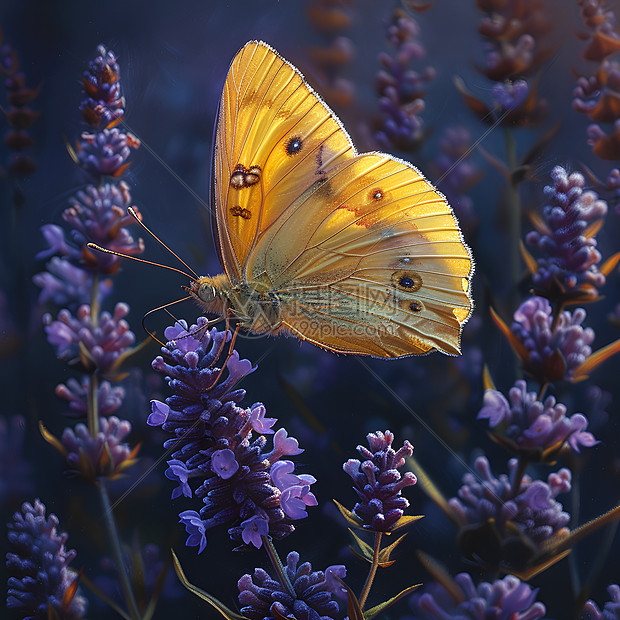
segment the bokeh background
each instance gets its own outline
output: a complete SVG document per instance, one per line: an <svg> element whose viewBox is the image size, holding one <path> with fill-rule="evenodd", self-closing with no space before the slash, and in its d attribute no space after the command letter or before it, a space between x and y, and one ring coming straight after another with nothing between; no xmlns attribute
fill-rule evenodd
<svg viewBox="0 0 620 620"><path fill-rule="evenodd" d="M515 146L522 239L533 226L528 213L542 213L550 171L557 165L586 174L587 184L608 202L608 213L596 239L604 260L619 250L615 189L605 181L616 163L593 154L586 129L593 121L572 107L578 75L594 75L599 65L583 58L588 32L573 0L511 3L545 16L549 28L536 35L536 49L546 51L538 64L520 75L546 104L538 117L502 124L495 123L493 82L484 72L493 42L478 32L488 3L471 0L437 0L428 5L387 0L274 0L193 2L43 2L7 0L0 9L3 42L16 51L29 88L41 88L29 107L39 115L28 131L34 143L26 152L37 167L24 175L11 173L11 149L0 145L2 224L0 228L0 377L4 423L19 413L21 430L2 437L0 497L3 524L22 503L39 496L69 534L68 546L78 551L74 566L93 580L105 573L106 544L97 496L88 484L66 474L62 457L40 436L38 421L59 437L68 424L66 403L55 396L55 386L75 375L47 342L40 322L45 311L56 315L58 306L40 303L40 292L31 279L46 267L35 255L46 248L40 226L60 223L70 196L89 181L66 151L85 129L78 106L82 99L81 76L101 43L117 54L126 106L124 126L142 141L124 177L147 225L201 274L221 271L210 231L209 194L212 139L218 99L232 56L249 39L263 39L299 68L340 117L359 150L385 149L413 162L450 197L476 261L473 289L476 309L463 334L463 357L456 359L438 354L395 361L365 360L331 354L293 340L240 338L236 347L242 357L260 361L258 370L243 381L248 403L262 401L306 450L297 460L304 472L314 474L319 505L278 548L282 556L294 548L318 570L334 563L347 563L351 587L360 590L366 570L348 551L348 532L330 499L352 508L355 498L342 465L369 431L389 429L415 446L415 456L447 498L455 496L467 465L484 453L498 474L505 471L506 453L489 439L486 422L475 419L482 405L484 365L504 394L522 373L516 355L489 316L491 304L510 326L512 314L532 289L524 262L519 262L516 280L510 254L512 229L508 183L500 167L507 166L507 132ZM234 553L225 529L210 531L204 554L183 546L186 534L176 520L181 506L169 500L173 484L163 477L163 433L146 425L150 398L164 398L167 388L149 366L159 347L152 341L129 362L123 384L127 394L119 415L132 423L131 445L142 442L139 464L112 487L115 499L131 488L115 509L125 543L157 544L163 559L174 546L191 581L235 607L238 577L268 562L262 551ZM613 356L581 383L560 382L551 389L571 413L582 411L599 443L571 461L574 491L559 498L576 527L618 504L620 493L617 361ZM452 575L468 570L476 580L495 578L464 559L456 542L456 528L418 486L408 490L412 514L424 514L396 554L396 564L379 575L374 596L381 601L407 585L431 579L414 554L419 548L439 560ZM421 73L431 66L435 74L414 94L426 103L408 143L385 139L386 114L379 101L380 53L397 54L387 32L397 11L418 24L413 39L419 46L407 67ZM584 580L598 560L602 561L589 595L603 605L608 584L618 582L618 542L609 531L595 533L568 558L532 580L549 618L569 618L574 612L575 574ZM116 276L113 295L102 303L107 310L120 300L130 304L129 322L139 341L147 337L139 323L147 311L181 296L182 276L127 261ZM595 330L594 351L618 338L618 273L612 270L597 302L587 305L587 325ZM215 617L216 612L181 588L172 575L154 617ZM464 134L471 185L455 192L441 160ZM454 84L455 75L491 110L484 120L474 113ZM145 259L176 266L174 260L152 239L145 237ZM108 618L112 614L89 592L89 618ZM149 327L160 334L168 319L162 312L149 318ZM175 310L176 315L195 321L197 309L188 302ZM413 614L406 601L384 615L397 619ZM551 466L539 465L530 474L546 479Z"/></svg>

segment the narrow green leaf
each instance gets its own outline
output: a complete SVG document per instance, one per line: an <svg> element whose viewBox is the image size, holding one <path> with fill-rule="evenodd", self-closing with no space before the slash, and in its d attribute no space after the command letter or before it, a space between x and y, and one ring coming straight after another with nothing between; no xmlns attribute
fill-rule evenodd
<svg viewBox="0 0 620 620"><path fill-rule="evenodd" d="M390 560L390 555L391 553L401 541L405 538L407 534L404 534L401 536L391 544L389 546L382 549L379 554L379 565L383 567L393 564L393 561Z"/></svg>
<svg viewBox="0 0 620 620"><path fill-rule="evenodd" d="M171 550L173 561L173 565L179 579L184 586L191 592L214 607L222 616L228 620L247 620L247 618L231 610L218 600L201 589L191 584L187 579L184 573L177 557L173 550Z"/></svg>
<svg viewBox="0 0 620 620"><path fill-rule="evenodd" d="M336 505L343 516L347 521L351 525L359 529L362 529L363 522L351 511L350 511L336 500L332 500Z"/></svg>
<svg viewBox="0 0 620 620"><path fill-rule="evenodd" d="M355 532L350 528L348 528L356 543L356 547L351 547L351 549L355 554L372 563L374 552L373 548L355 534Z"/></svg>
<svg viewBox="0 0 620 620"><path fill-rule="evenodd" d="M409 587L405 589L395 596L384 602L366 611L364 615L365 620L371 620L377 615L381 612L395 603L399 600L406 596L410 594L423 584L418 584Z"/></svg>
<svg viewBox="0 0 620 620"><path fill-rule="evenodd" d="M364 620L364 614L357 598L349 586L341 579L336 575L332 575L348 593L348 598L347 611L349 620Z"/></svg>
<svg viewBox="0 0 620 620"><path fill-rule="evenodd" d="M411 470L416 476L418 480L418 484L430 499L435 502L450 519L455 523L460 526L461 524L453 511L449 505L448 501L426 473L417 460L413 456L406 459Z"/></svg>
<svg viewBox="0 0 620 620"><path fill-rule="evenodd" d="M110 607L120 616L126 620L132 620L131 616L116 603L105 594L92 582L82 573L79 581L94 594L103 601Z"/></svg>
<svg viewBox="0 0 620 620"><path fill-rule="evenodd" d="M397 530L410 525L414 522L424 517L424 515L415 515L413 516L403 515L395 524L392 528L391 533Z"/></svg>

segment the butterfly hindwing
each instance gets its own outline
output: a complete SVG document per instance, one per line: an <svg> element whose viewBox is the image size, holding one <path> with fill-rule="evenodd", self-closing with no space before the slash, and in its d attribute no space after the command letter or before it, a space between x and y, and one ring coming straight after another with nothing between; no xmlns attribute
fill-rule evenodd
<svg viewBox="0 0 620 620"><path fill-rule="evenodd" d="M417 170L405 162L381 153L362 154L339 166L323 184L310 192L272 228L254 249L257 265L264 261L272 288L283 301L282 315L287 327L300 336L338 351L362 353L384 357L423 353L434 348L453 354L458 353L461 327L470 314L471 302L469 291L472 263L468 248L464 245L456 220L444 198ZM293 243L289 242L291 231L304 231Z"/></svg>

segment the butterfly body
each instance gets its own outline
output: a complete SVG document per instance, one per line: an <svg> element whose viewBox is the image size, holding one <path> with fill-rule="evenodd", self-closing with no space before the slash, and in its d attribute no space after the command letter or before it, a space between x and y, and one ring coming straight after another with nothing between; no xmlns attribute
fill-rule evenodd
<svg viewBox="0 0 620 620"><path fill-rule="evenodd" d="M292 335L332 351L386 357L397 357L426 353L434 349L458 355L461 329L473 309L469 288L474 263L446 199L409 163L381 152L358 154L341 122L302 77L299 71L263 42L250 41L233 59L220 100L213 164L214 232L224 274L202 277L191 283L190 292L206 313L233 314L250 332Z"/></svg>

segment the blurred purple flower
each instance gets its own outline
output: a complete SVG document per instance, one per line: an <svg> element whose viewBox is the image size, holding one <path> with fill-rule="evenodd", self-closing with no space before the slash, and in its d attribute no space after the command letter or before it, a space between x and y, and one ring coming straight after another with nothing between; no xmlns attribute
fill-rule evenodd
<svg viewBox="0 0 620 620"><path fill-rule="evenodd" d="M0 415L0 505L6 506L11 499L22 498L30 494L32 490L33 484L31 479L32 465L24 459L23 453L25 433L25 420L23 416L19 415L8 416Z"/></svg>
<svg viewBox="0 0 620 620"><path fill-rule="evenodd" d="M60 307L75 307L90 302L92 287L92 274L74 265L65 257L53 256L46 266L46 270L33 276L33 283L41 288L38 303L44 304L50 301ZM98 283L99 289L98 301L100 302L111 292L111 284L109 280L103 280Z"/></svg>
<svg viewBox="0 0 620 620"><path fill-rule="evenodd" d="M124 133L113 127L113 129L104 129L95 133L83 132L76 150L77 162L82 168L97 178L104 176L119 177L129 165L127 161L131 153L131 148L137 149L140 144L138 139L131 133Z"/></svg>
<svg viewBox="0 0 620 620"><path fill-rule="evenodd" d="M219 332L214 328L208 331L206 318L200 317L196 325L189 326L180 320L164 332L169 342L153 363L153 368L164 374L173 393L164 402L153 401L148 423L159 426L173 437L164 443L164 448L173 452L166 475L179 483L172 498L195 495L205 503L200 512L201 522L199 532L206 537L206 531L215 525L229 524L228 532L232 540L242 542L248 533L246 522L255 517L268 521L270 536L279 540L294 530L281 502L282 498L298 511L297 502L311 503L313 497L307 488L310 478L303 475L294 478L300 490L291 491L286 497L271 478L269 470L283 456L301 453L297 440L289 436L284 428L274 434L273 450L266 451L267 441L263 435L253 436L256 428L265 425L269 429L277 420L265 417L264 405L257 403L250 409L242 409L239 404L246 394L244 390L234 389L237 382L256 369L248 360L241 360L235 350L227 359L225 380L216 362L231 336L229 332ZM189 523L196 528L195 511L190 511L192 516Z"/></svg>
<svg viewBox="0 0 620 620"><path fill-rule="evenodd" d="M72 417L86 417L88 406L88 382L85 378L81 383L74 378L69 378L66 384L59 384L56 388L55 392L58 397L68 401L72 413L66 414ZM107 417L119 409L122 404L125 397L125 389L119 386L112 386L110 382L106 381L102 381L99 385L97 391L97 408L98 414L102 417Z"/></svg>
<svg viewBox="0 0 620 620"><path fill-rule="evenodd" d="M433 162L434 171L439 187L454 210L462 225L472 224L475 216L473 208L473 202L467 194L482 178L483 172L474 162L471 156L472 138L468 130L461 126L446 127L439 143L439 148L441 152Z"/></svg>
<svg viewBox="0 0 620 620"><path fill-rule="evenodd" d="M482 582L476 587L469 573L460 573L454 578L453 585L460 596L456 601L453 592L449 592L444 586L436 582L425 585L422 591L413 595L411 599L411 606L417 620L464 620L469 618L479 620L535 620L545 615L546 609L542 603L535 600L539 589L533 589L526 583L522 582L515 576L509 575L492 583Z"/></svg>
<svg viewBox="0 0 620 620"><path fill-rule="evenodd" d="M148 543L140 546L134 542L131 547L123 546L123 561L126 571L130 578L134 591L141 593L137 602L141 612L144 614L153 596L160 596L165 599L172 600L179 599L185 592L178 581L174 572L162 557L162 552L156 544ZM96 586L109 598L113 600L122 608L125 600L120 578L116 564L110 557L103 557L100 561L100 572L93 580ZM94 603L102 609L108 604L96 597ZM165 583L161 589L161 581L164 570L166 572Z"/></svg>
<svg viewBox="0 0 620 620"><path fill-rule="evenodd" d="M396 148L406 150L418 147L425 136L423 129L423 122L420 116L425 106L423 98L425 85L435 77L435 69L429 66L419 72L410 68L412 62L421 60L425 55L425 50L417 40L420 30L417 22L403 11L397 10L394 15L393 21L388 30L388 40L395 49L394 57L384 52L378 56L383 69L379 71L376 81L376 89L379 96L379 106L383 116L382 125L375 134L375 138L383 148Z"/></svg>
<svg viewBox="0 0 620 620"><path fill-rule="evenodd" d="M131 432L131 425L129 421L121 420L113 415L107 418L99 418L99 431L96 437L91 436L86 425L79 423L73 429L66 427L62 436L62 444L66 451L66 460L70 469L93 481L101 477L115 478L135 463L136 447L132 450L127 443L123 443L123 439Z"/></svg>
<svg viewBox="0 0 620 620"><path fill-rule="evenodd" d="M66 308L60 311L57 320L53 321L50 314L44 315L43 320L48 340L56 349L57 356L71 364L80 363L84 371L88 373L97 372L104 376L115 372L135 341L135 335L129 330L129 325L125 319L129 312L129 305L119 302L115 307L113 316L104 311L99 317L97 326L92 324L90 305L84 305L79 308L75 318Z"/></svg>
<svg viewBox="0 0 620 620"><path fill-rule="evenodd" d="M533 278L534 287L538 293L555 301L586 302L598 298L598 291L605 283L605 275L597 268L601 258L594 235L597 229L595 223L607 214L607 205L594 191L584 191L585 177L576 171L570 175L559 165L550 173L555 185L544 187L547 203L543 210L543 220L535 223L537 230L531 231L526 237L526 242L539 250L545 256L536 260L537 266Z"/></svg>
<svg viewBox="0 0 620 620"><path fill-rule="evenodd" d="M555 397L549 396L542 402L538 400L535 392L527 392L527 383L519 379L509 391L510 404L501 392L491 389L485 391L484 404L478 415L478 419L488 419L490 427L494 429L493 435L500 444L517 453L527 453L529 460L553 461L562 447L567 443L575 452L580 452L580 446L590 447L598 443L592 434L585 431L589 421L581 414L575 414L570 417L566 416L566 406L561 403L556 403Z"/></svg>
<svg viewBox="0 0 620 620"><path fill-rule="evenodd" d="M71 200L71 206L63 212L63 218L72 228L71 234L73 244L79 248L80 264L90 271L106 274L115 274L122 260L120 257L91 250L85 244L92 242L119 253L134 255L144 252L144 244L141 238L135 240L129 232L127 226L136 222L127 212L127 207L130 206L131 198L127 184L122 181L116 185L107 183L97 187L90 185L78 193Z"/></svg>
<svg viewBox="0 0 620 620"><path fill-rule="evenodd" d="M509 81L494 84L492 88L492 93L493 99L497 107L503 111L511 111L522 106L529 94L529 85L525 80L521 79L513 82Z"/></svg>
<svg viewBox="0 0 620 620"><path fill-rule="evenodd" d="M326 581L326 574L321 571L312 571L311 563L305 562L298 566L299 554L293 551L288 554L285 570L297 597L293 599L280 582L271 578L265 570L258 568L254 570L253 575L245 574L238 580L240 610L242 615L251 620L264 620L276 616L300 620L329 620L341 617L338 604L332 597L331 582ZM326 569L342 578L346 575L346 569L340 565Z"/></svg>
<svg viewBox="0 0 620 620"><path fill-rule="evenodd" d="M101 44L97 49L98 56L89 63L88 68L84 73L82 81L87 98L80 104L79 108L82 113L84 121L97 129L101 129L115 125L123 118L125 101L121 94L120 81L120 71L116 56L112 50L108 50Z"/></svg>
<svg viewBox="0 0 620 620"><path fill-rule="evenodd" d="M583 328L582 324L586 317L586 311L581 307L572 312L562 311L554 327L551 305L547 299L533 296L527 299L515 312L511 332L522 345L525 351L525 357L522 361L524 371L541 383L563 380L572 381L580 378L579 368L592 353L591 345L594 340L595 334L591 327Z"/></svg>
<svg viewBox="0 0 620 620"><path fill-rule="evenodd" d="M366 460L362 463L356 459L349 459L343 466L343 470L354 480L354 489L360 501L355 505L353 512L362 521L364 529L380 532L388 532L392 530L409 505L408 500L401 495L402 488L416 484L417 480L413 472L407 472L401 477L399 470L405 463L405 458L413 454L413 446L406 440L403 446L397 452L391 447L395 436L388 430L384 434L380 431L366 435L371 450L359 445L357 449Z"/></svg>
<svg viewBox="0 0 620 620"><path fill-rule="evenodd" d="M590 599L584 605L585 620L618 620L620 617L620 587L616 584L611 584L608 588L608 590L611 600L605 603L602 613L594 601Z"/></svg>
<svg viewBox="0 0 620 620"><path fill-rule="evenodd" d="M77 592L72 592L72 587L79 575L68 566L76 556L75 550L65 550L65 544L69 535L57 532L58 520L52 513L46 518L46 508L37 498L33 504L26 502L22 505L21 512L15 512L13 519L8 525L8 537L11 550L6 556L6 563L9 575L7 601L7 607L18 610L23 617L43 620L49 617L48 607L52 608L64 620L76 620L85 616L88 601Z"/></svg>
<svg viewBox="0 0 620 620"><path fill-rule="evenodd" d="M568 492L571 487L571 471L565 468L549 475L547 483L524 476L518 489L514 489L515 479L518 472L518 459L511 459L508 463L509 475L503 474L496 479L492 473L489 462L486 457L481 456L477 458L474 464L475 473L466 473L463 478L463 484L458 493L458 498L449 499L449 504L462 526L483 525L492 519L501 538L511 536L511 529L505 526L510 523L518 527L534 544L538 545L555 535L566 533L570 516L555 499L558 494Z"/></svg>

